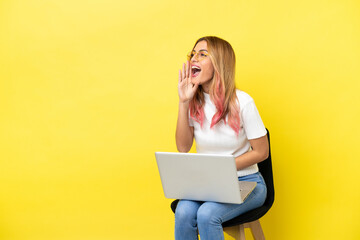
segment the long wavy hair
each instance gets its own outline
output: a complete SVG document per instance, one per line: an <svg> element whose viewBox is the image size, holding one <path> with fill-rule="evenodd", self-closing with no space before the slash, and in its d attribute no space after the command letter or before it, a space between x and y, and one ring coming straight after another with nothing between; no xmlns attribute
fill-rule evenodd
<svg viewBox="0 0 360 240"><path fill-rule="evenodd" d="M211 81L209 93L211 99L216 107L217 111L212 118L210 128L211 128L222 120L234 130L236 134L239 134L240 128L240 108L238 100L236 96L235 75L235 63L236 63L234 50L228 42L220 38L213 36L206 36L197 40L193 48L194 49L197 44L202 41L206 41L208 50L209 56L214 68L214 75ZM203 126L204 116L204 96L202 87L200 85L190 103L190 116L202 126ZM226 123L226 115L228 119Z"/></svg>

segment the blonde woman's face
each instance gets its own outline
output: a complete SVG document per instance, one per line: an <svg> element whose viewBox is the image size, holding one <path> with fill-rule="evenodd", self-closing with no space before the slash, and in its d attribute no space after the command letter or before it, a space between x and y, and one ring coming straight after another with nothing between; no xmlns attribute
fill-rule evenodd
<svg viewBox="0 0 360 240"><path fill-rule="evenodd" d="M192 77L192 84L199 83L200 86L201 84L205 92L209 93L210 84L212 79L214 75L214 68L209 56L208 55L207 41L202 41L198 43L197 44L192 53L192 57L190 60L192 72L191 71Z"/></svg>

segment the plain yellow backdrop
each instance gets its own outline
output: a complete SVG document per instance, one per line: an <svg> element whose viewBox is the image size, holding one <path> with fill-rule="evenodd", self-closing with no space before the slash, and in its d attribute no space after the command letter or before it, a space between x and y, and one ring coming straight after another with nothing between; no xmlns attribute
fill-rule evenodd
<svg viewBox="0 0 360 240"><path fill-rule="evenodd" d="M175 1L155 0L151 1L69 0L1 0L0 5L0 240L58 240L173 239L174 216L169 207L171 200L164 197L154 155L154 151L176 151L174 137L178 102L177 89L178 71L197 38L207 35L215 35L228 40L232 45L237 55L236 76L237 87L247 92L254 98L263 120L270 132L276 196L274 206L261 221L267 239L283 240L312 239L360 239L359 147L360 97L360 1L326 0L287 1L283 0L263 1L258 0L224 1Z"/></svg>

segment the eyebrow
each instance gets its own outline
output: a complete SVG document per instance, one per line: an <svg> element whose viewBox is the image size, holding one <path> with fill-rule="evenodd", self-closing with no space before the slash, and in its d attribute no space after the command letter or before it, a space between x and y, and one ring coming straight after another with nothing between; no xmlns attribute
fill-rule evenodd
<svg viewBox="0 0 360 240"><path fill-rule="evenodd" d="M209 52L205 49L200 49L199 52L202 51L204 51ZM195 48L193 51L197 52L196 51Z"/></svg>

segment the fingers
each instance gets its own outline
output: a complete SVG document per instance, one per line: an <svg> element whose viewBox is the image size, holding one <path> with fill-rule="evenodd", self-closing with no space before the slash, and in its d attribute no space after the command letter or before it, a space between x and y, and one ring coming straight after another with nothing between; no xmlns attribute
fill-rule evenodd
<svg viewBox="0 0 360 240"><path fill-rule="evenodd" d="M183 80L187 79L186 84L191 83L191 77L192 79L191 72L191 65L189 61L185 62L187 63L183 63L182 70L183 71L179 70L179 82L180 84Z"/></svg>
<svg viewBox="0 0 360 240"><path fill-rule="evenodd" d="M192 83L192 73L190 61L188 61L188 78L190 83Z"/></svg>
<svg viewBox="0 0 360 240"><path fill-rule="evenodd" d="M183 67L182 78L185 79L186 77L186 72L185 68L186 66L184 62Z"/></svg>

